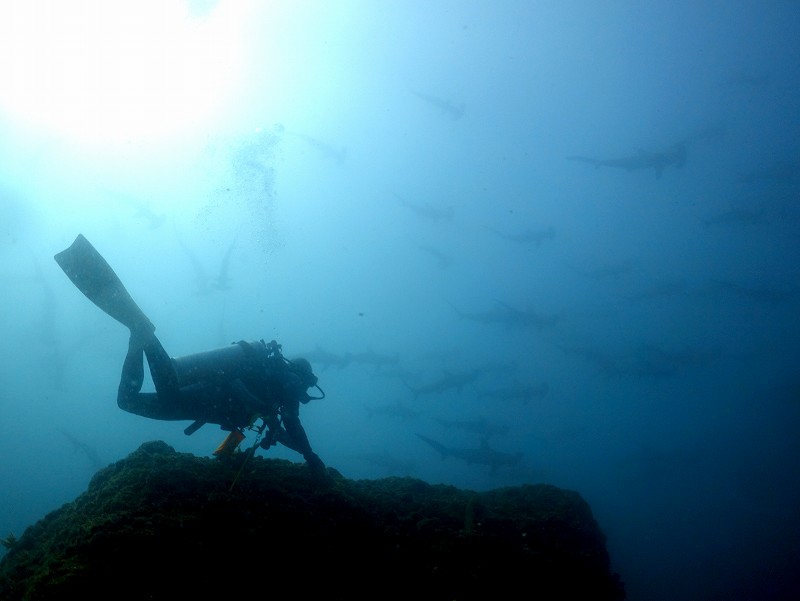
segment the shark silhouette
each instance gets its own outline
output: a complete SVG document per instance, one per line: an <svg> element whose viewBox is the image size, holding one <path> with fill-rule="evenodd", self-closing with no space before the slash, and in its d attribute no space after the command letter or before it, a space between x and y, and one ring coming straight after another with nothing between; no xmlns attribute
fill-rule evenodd
<svg viewBox="0 0 800 601"><path fill-rule="evenodd" d="M319 365L324 370L332 366L334 366L340 369L350 364L352 357L349 353L342 355L334 353L323 348L319 345L316 345L315 349L300 355L305 358L315 365Z"/></svg>
<svg viewBox="0 0 800 601"><path fill-rule="evenodd" d="M157 213L151 209L149 205L143 201L130 195L112 190L107 190L108 194L120 204L124 204L131 208L134 212L134 218L144 220L148 224L150 229L156 229L161 227L166 220L166 215L163 213Z"/></svg>
<svg viewBox="0 0 800 601"><path fill-rule="evenodd" d="M406 383L406 385L412 392L415 398L421 395L434 394L442 393L451 390L455 390L460 393L465 386L474 382L477 378L480 372L477 368L467 370L453 373L447 372L440 378L418 387L414 387Z"/></svg>
<svg viewBox="0 0 800 601"><path fill-rule="evenodd" d="M76 438L68 432L60 428L59 431L69 442L72 445L75 452L80 452L85 455L90 462L93 468L98 469L104 468L105 464L100 457L95 448Z"/></svg>
<svg viewBox="0 0 800 601"><path fill-rule="evenodd" d="M597 168L602 167L620 168L628 172L632 171L653 169L657 179L661 177L665 168L669 166L680 167L685 164L687 155L686 143L680 142L664 151L655 152L641 151L635 155L619 158L603 159L581 156L568 156L567 159L586 163L593 165Z"/></svg>
<svg viewBox="0 0 800 601"><path fill-rule="evenodd" d="M436 248L428 245L422 245L417 248L427 253L435 259L441 269L448 269L454 262L452 257Z"/></svg>
<svg viewBox="0 0 800 601"><path fill-rule="evenodd" d="M542 399L549 393L549 385L545 382L535 385L527 385L488 390L478 391L478 399L500 400L505 401L518 400L527 405L531 400Z"/></svg>
<svg viewBox="0 0 800 601"><path fill-rule="evenodd" d="M367 350L359 353L352 353L348 356L351 363L355 363L374 366L376 372L385 366L397 365L399 361L399 354L387 355L377 353L371 350Z"/></svg>
<svg viewBox="0 0 800 601"><path fill-rule="evenodd" d="M375 415L404 419L412 419L419 416L420 412L413 409L398 401L393 403L384 405L363 405L370 418Z"/></svg>
<svg viewBox="0 0 800 601"><path fill-rule="evenodd" d="M426 218L434 222L445 221L451 221L454 214L453 206L449 206L442 208L434 206L429 204L423 205L410 202L398 195L394 194L400 204L420 217Z"/></svg>
<svg viewBox="0 0 800 601"><path fill-rule="evenodd" d="M440 453L442 459L449 457L453 457L469 464L476 464L489 466L491 474L495 474L500 467L513 467L519 464L523 456L522 452L511 453L503 452L493 449L489 445L485 438L479 447L475 448L461 448L449 447L437 441L420 434L415 434L421 439Z"/></svg>
<svg viewBox="0 0 800 601"><path fill-rule="evenodd" d="M514 242L525 244L532 244L539 247L545 240L554 239L555 235L555 228L551 226L541 230L536 230L528 229L518 233L506 233L487 226L487 228L500 238Z"/></svg>
<svg viewBox="0 0 800 601"><path fill-rule="evenodd" d="M305 134L290 131L286 131L285 133L300 138L313 148L325 159L329 159L338 164L343 164L346 158L347 150L345 147L336 148L324 142Z"/></svg>
<svg viewBox="0 0 800 601"><path fill-rule="evenodd" d="M470 313L461 311L451 304L451 306L461 318L485 324L491 324L504 325L507 329L528 327L532 326L538 329L555 325L559 320L558 316L552 315L545 315L529 310L519 310L501 301L495 300L496 305L494 309L487 311Z"/></svg>
<svg viewBox="0 0 800 601"><path fill-rule="evenodd" d="M199 295L205 295L211 292L210 283L210 279L204 266L190 247L182 239L178 232L177 225L173 222L176 239L184 252L191 263L193 269L194 275L193 281L194 285L194 294Z"/></svg>
<svg viewBox="0 0 800 601"><path fill-rule="evenodd" d="M229 271L230 261L236 242L235 238L226 251L221 263L220 270L216 278L211 283L212 287L218 290L226 290L231 289Z"/></svg>
<svg viewBox="0 0 800 601"><path fill-rule="evenodd" d="M413 92L414 95L431 106L439 110L444 115L448 115L455 120L460 119L464 112L465 106L463 103L458 105L453 104L451 101L431 95L418 92Z"/></svg>
<svg viewBox="0 0 800 601"><path fill-rule="evenodd" d="M38 260L34 255L34 279L42 287L43 299L41 318L38 322L37 335L35 339L38 343L37 355L40 359L44 374L48 376L52 384L58 389L62 389L66 370L66 364L69 353L66 353L58 333L59 315L56 295L49 281L45 275Z"/></svg>
<svg viewBox="0 0 800 601"><path fill-rule="evenodd" d="M452 420L441 418L435 418L436 422L446 429L453 428L474 434L480 435L487 439L492 436L506 436L510 430L509 425L504 423L494 423L483 417L471 420Z"/></svg>
<svg viewBox="0 0 800 601"><path fill-rule="evenodd" d="M645 344L641 345L631 352L623 353L608 353L595 348L587 347L562 347L563 351L570 354L578 355L594 365L607 375L613 377L628 377L661 379L674 377L681 370L706 366L718 357L717 350L687 349L676 351Z"/></svg>

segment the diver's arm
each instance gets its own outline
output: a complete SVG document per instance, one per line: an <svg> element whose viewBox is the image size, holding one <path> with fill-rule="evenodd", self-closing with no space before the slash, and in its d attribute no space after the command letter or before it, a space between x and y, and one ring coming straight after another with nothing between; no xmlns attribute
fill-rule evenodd
<svg viewBox="0 0 800 601"><path fill-rule="evenodd" d="M283 423L284 431L288 434L289 440L285 438L279 438L280 442L286 446L302 454L304 458L311 468L317 470L325 470L325 465L317 454L313 452L306 433L301 423L298 415L289 412L283 414Z"/></svg>

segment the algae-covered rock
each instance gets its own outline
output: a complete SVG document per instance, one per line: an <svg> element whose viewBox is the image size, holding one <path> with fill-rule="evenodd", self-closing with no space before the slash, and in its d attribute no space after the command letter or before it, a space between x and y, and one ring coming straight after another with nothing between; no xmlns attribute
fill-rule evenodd
<svg viewBox="0 0 800 601"><path fill-rule="evenodd" d="M159 441L146 443L128 457L97 472L85 493L27 529L0 561L0 598L5 601L80 598L162 599L193 596L206 599L218 595L295 595L342 599L409 598L430 599L624 599L624 589L617 576L610 572L605 540L584 500L576 493L543 484L476 492L405 478L352 481L331 470L325 479L304 466L283 460L251 457L242 469L244 454L221 460L180 453Z"/></svg>

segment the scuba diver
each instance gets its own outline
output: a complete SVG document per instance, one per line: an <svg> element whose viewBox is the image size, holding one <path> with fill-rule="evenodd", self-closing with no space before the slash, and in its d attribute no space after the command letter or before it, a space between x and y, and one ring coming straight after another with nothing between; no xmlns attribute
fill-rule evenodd
<svg viewBox="0 0 800 601"><path fill-rule="evenodd" d="M311 469L318 473L325 473L325 465L312 449L299 418L299 405L325 396L309 363L304 357L290 360L281 355L281 345L274 341L240 341L226 347L176 358L170 357L155 334L155 327L136 304L110 266L83 235L79 235L70 247L55 255L55 260L70 279L91 301L130 330L130 338L119 385L117 401L119 408L134 414L158 420L193 420L184 431L189 436L207 423L217 424L230 434L213 453L218 456L232 454L244 438L244 429L257 430L256 444L265 450L278 443L301 454ZM142 392L145 356L156 392ZM309 388L316 388L322 396L308 395ZM254 425L260 418L261 426Z"/></svg>

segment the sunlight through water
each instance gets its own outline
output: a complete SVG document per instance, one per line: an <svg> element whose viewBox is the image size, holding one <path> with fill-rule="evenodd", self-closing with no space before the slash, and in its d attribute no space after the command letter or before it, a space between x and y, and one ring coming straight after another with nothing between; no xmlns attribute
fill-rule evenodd
<svg viewBox="0 0 800 601"><path fill-rule="evenodd" d="M192 14L189 3L172 0L156 0L129 2L86 0L75 2L32 0L25 2L4 3L0 11L0 80L3 90L0 100L0 114L34 131L72 144L100 148L118 143L158 144L183 134L201 122L212 120L232 97L241 79L242 25L246 20L248 1L214 6L200 14Z"/></svg>

